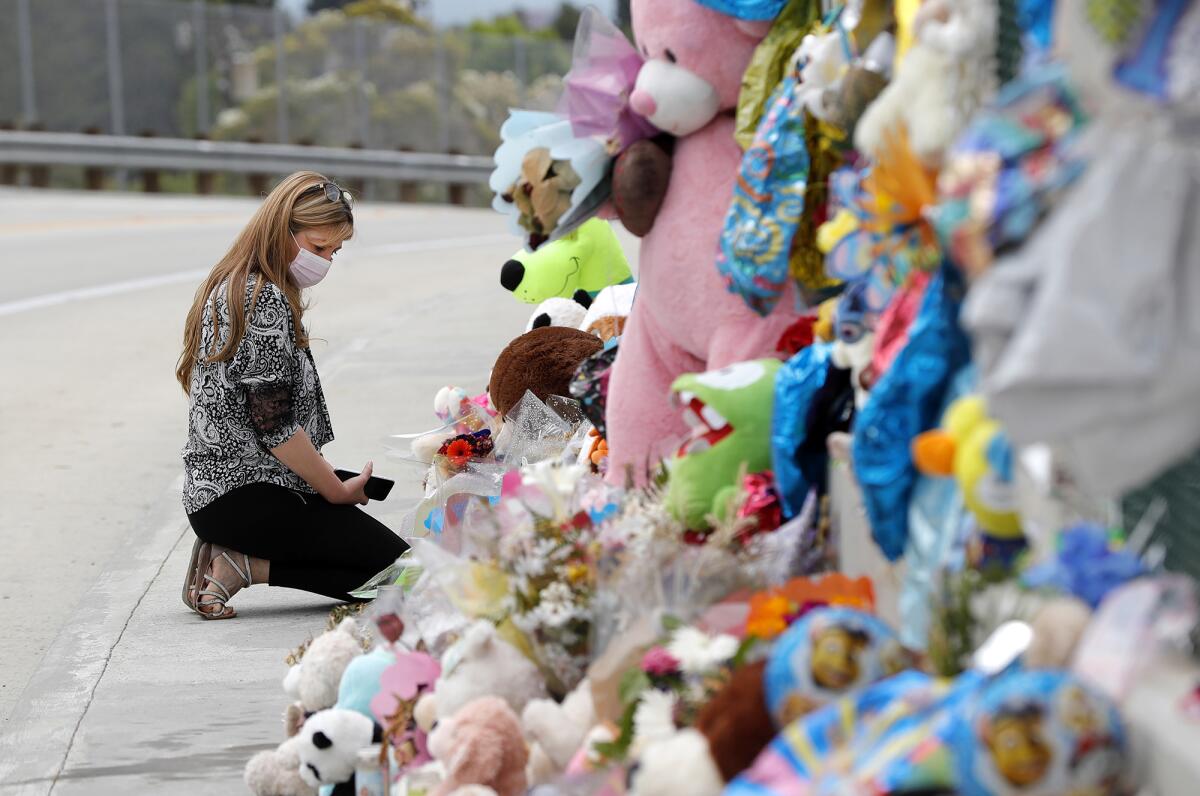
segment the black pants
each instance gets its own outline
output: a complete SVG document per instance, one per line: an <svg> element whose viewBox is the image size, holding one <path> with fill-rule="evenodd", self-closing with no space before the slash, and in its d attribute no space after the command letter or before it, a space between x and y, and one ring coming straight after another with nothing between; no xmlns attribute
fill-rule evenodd
<svg viewBox="0 0 1200 796"><path fill-rule="evenodd" d="M261 483L241 487L227 493L187 518L200 540L270 561L269 585L295 588L343 600L351 599L347 593L390 565L407 549L407 544L380 522L353 505L335 505L316 495L301 494L277 485Z"/></svg>

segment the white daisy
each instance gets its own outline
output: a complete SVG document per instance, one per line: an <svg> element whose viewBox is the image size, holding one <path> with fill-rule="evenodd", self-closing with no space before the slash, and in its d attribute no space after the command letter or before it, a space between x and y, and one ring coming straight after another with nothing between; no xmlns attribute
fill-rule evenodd
<svg viewBox="0 0 1200 796"><path fill-rule="evenodd" d="M674 633L667 649L679 662L683 672L697 675L707 673L732 659L739 647L739 642L735 637L724 634L711 636L693 627L682 627Z"/></svg>

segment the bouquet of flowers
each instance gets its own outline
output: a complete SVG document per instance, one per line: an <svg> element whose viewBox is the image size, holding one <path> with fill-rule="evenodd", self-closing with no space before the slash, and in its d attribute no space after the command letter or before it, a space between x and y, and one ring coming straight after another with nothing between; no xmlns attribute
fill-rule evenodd
<svg viewBox="0 0 1200 796"><path fill-rule="evenodd" d="M494 447L490 429L483 429L475 432L459 434L448 439L439 447L438 454L446 468L455 472L460 472L465 469L468 461L484 459L492 454Z"/></svg>
<svg viewBox="0 0 1200 796"><path fill-rule="evenodd" d="M594 745L594 750L603 758L616 762L654 742L671 736L679 729L694 725L701 709L728 680L731 671L748 647L732 635L710 634L667 617L663 623L671 628L661 643L648 649L636 667L626 672L621 681L620 692L624 708L616 741Z"/></svg>
<svg viewBox="0 0 1200 796"><path fill-rule="evenodd" d="M527 636L553 689L569 690L580 681L591 658L593 603L598 569L623 546L619 540L601 535L602 521L607 514L606 506L588 508L598 497L602 503L609 490L583 466L544 462L525 468L518 483L501 506L501 535L496 546L495 566L507 575L508 588L506 601L512 623Z"/></svg>

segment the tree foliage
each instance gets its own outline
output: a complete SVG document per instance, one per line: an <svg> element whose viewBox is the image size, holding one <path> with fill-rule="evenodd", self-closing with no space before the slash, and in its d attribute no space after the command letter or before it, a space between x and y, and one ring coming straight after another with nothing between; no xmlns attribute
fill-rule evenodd
<svg viewBox="0 0 1200 796"><path fill-rule="evenodd" d="M307 19L285 38L288 81L285 95L292 139L337 146L360 144L372 147L436 151L444 147L465 153L490 154L499 143L498 131L511 107L552 108L561 89L561 76L570 67L571 47L554 36L495 35L490 27L434 32L419 27L382 23L355 30L350 3L343 12L326 13ZM253 53L262 84L257 94L222 114L212 136L229 140L274 139L280 92L274 82L275 50L266 42Z"/></svg>

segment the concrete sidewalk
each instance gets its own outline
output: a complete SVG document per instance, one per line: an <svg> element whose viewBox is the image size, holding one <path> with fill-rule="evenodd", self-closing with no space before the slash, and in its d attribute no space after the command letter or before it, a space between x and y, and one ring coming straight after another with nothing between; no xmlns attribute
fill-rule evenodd
<svg viewBox="0 0 1200 796"><path fill-rule="evenodd" d="M281 686L287 652L323 629L332 601L299 592L255 586L234 598L238 619L209 623L186 611L178 594L193 538L180 509L178 482L165 489L147 516L122 519L129 542L112 560L53 643L18 701L0 739L0 794L154 794L245 793L240 774L247 758L284 740L281 717L287 701ZM523 327L531 309L506 296L497 283L497 268L511 253L516 243L499 235L494 213L465 211L455 217L458 227L476 238L424 248L400 245L346 262L321 288L320 303L307 316L338 439L325 450L337 466L356 467L373 458L377 474L398 479L392 498L368 509L390 525L410 506L419 486L415 471L386 457L383 436L435 426L431 403L436 390L447 383L482 389L495 356ZM70 570L44 577L70 578Z"/></svg>
<svg viewBox="0 0 1200 796"><path fill-rule="evenodd" d="M208 623L185 611L178 592L192 542L191 529L172 525L158 533L155 542L168 541L170 553L149 573L154 561L141 561L122 574L127 587L111 582L90 598L134 599L131 613L113 612L106 623L89 627L87 610L53 646L12 722L16 729L0 754L2 794L176 794L245 792L240 770L249 756L282 740L281 713L286 701L280 686L286 651L322 629L330 601L290 590L255 588L237 600L239 619ZM148 573L150 578L140 594L132 586Z"/></svg>

